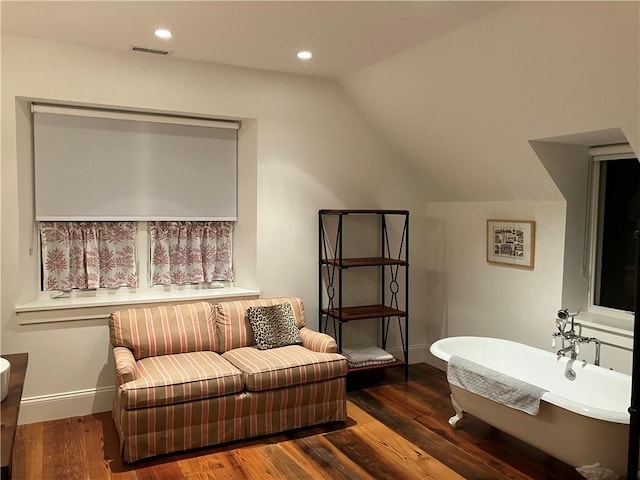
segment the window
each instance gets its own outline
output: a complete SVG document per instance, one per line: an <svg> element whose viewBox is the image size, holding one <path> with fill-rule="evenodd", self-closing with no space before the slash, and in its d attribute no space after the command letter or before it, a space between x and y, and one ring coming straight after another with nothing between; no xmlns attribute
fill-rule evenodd
<svg viewBox="0 0 640 480"><path fill-rule="evenodd" d="M232 282L231 250L233 223L237 218L237 131L240 123L199 118L33 104L32 108L34 129L35 213L39 223L41 247L41 291L133 287L143 290L159 285L207 285L213 282Z"/></svg>
<svg viewBox="0 0 640 480"><path fill-rule="evenodd" d="M593 160L592 181L591 253L590 310L607 309L609 313L617 311L627 312L635 310L635 240L636 220L630 215L630 206L636 195L640 195L640 164L628 145L612 148L595 148L590 151Z"/></svg>

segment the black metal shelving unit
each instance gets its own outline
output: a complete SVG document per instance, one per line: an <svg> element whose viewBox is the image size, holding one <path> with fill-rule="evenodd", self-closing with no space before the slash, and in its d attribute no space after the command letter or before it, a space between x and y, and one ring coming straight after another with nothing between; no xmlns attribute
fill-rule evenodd
<svg viewBox="0 0 640 480"><path fill-rule="evenodd" d="M319 210L319 308L320 328L327 334L330 326L336 339L339 352L343 350L343 324L352 321L379 319L381 324L381 348L386 349L390 328L395 321L398 327L402 344L403 358L384 364L350 369L350 371L358 371L403 366L406 381L408 378L409 279L409 210L344 210ZM376 217L380 224L380 256L372 257L343 257L345 239L343 218L351 215L363 215ZM343 273L347 268L381 268L381 278L380 303L372 305L347 305L343 292ZM391 252L388 220L390 216L400 216L402 226L397 251ZM337 219L336 234L330 239L326 222L330 218ZM400 299L400 288L404 290L403 300ZM399 277L403 273L404 283L399 282Z"/></svg>

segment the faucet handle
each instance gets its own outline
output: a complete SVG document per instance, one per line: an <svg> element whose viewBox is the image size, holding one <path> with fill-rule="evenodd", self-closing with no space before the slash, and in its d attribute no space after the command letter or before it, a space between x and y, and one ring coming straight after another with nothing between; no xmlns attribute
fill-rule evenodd
<svg viewBox="0 0 640 480"><path fill-rule="evenodd" d="M555 333L552 337L552 348L556 348L556 336Z"/></svg>

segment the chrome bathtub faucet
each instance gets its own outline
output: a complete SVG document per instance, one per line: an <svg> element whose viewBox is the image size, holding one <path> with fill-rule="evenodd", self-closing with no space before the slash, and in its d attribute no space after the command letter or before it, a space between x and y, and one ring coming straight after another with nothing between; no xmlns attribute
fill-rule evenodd
<svg viewBox="0 0 640 480"><path fill-rule="evenodd" d="M562 346L557 352L557 356L565 356L565 354L570 353L570 359L575 360L580 353L580 345L584 343L595 343L596 348L594 365L600 366L600 353L601 343L596 337L588 337L582 336L582 324L575 321L575 318L580 312L579 308L575 313L569 313L568 309L562 309L557 312L556 325L558 332L552 333L552 347L556 349L556 339L561 337Z"/></svg>

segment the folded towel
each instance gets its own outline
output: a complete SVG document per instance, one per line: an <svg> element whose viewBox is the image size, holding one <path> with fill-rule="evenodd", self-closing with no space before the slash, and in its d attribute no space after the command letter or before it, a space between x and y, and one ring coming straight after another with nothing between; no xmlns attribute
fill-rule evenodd
<svg viewBox="0 0 640 480"><path fill-rule="evenodd" d="M346 357L350 364L354 364L373 361L378 362L390 362L394 360L393 356L382 349L374 346L360 346L358 347L343 347L342 354Z"/></svg>
<svg viewBox="0 0 640 480"><path fill-rule="evenodd" d="M447 380L452 384L479 395L510 407L534 415L538 414L540 399L547 390L535 386L462 358L453 356L448 361Z"/></svg>
<svg viewBox="0 0 640 480"><path fill-rule="evenodd" d="M354 363L348 360L348 364L350 368L356 368L374 366L384 365L389 363L393 363L395 360L395 358L393 358L389 360L377 361L373 360L369 361L359 362Z"/></svg>

